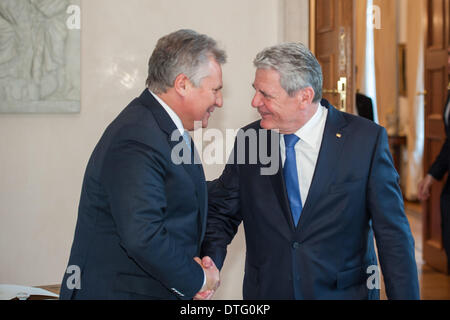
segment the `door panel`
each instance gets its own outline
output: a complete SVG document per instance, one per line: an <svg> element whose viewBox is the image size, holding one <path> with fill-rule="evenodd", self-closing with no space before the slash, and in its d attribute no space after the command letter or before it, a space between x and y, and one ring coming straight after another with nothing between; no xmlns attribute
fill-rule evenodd
<svg viewBox="0 0 450 320"><path fill-rule="evenodd" d="M449 0L426 0L425 25L425 88L426 92L425 121L424 169L426 173L439 153L446 138L443 121L443 113L446 101L448 76L447 75L447 49L449 42ZM440 202L440 196L443 186L443 182L433 184L429 200L423 203L423 260L429 265L442 272L447 272L447 261L445 252L442 245Z"/></svg>
<svg viewBox="0 0 450 320"><path fill-rule="evenodd" d="M316 25L314 37L315 43L311 46L315 49L315 54L322 67L324 80L323 91L323 97L329 101L337 108L353 114L355 97L354 74L354 0L317 0L311 2L315 16L315 20L312 25ZM338 87L338 81L344 77L346 80L346 87ZM345 90L344 97L341 93Z"/></svg>
<svg viewBox="0 0 450 320"><path fill-rule="evenodd" d="M334 6L335 2L334 1L324 0L318 0L317 3L317 10L320 14L317 15L317 31L320 33L332 32L334 29L335 11Z"/></svg>

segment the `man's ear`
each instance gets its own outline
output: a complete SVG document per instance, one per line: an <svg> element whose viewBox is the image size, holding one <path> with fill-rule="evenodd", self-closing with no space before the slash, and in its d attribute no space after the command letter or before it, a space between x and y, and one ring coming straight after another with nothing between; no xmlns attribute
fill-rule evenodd
<svg viewBox="0 0 450 320"><path fill-rule="evenodd" d="M190 80L185 74L181 73L175 79L174 84L174 88L179 95L183 96L183 97L187 95L187 93L192 86L192 84Z"/></svg>
<svg viewBox="0 0 450 320"><path fill-rule="evenodd" d="M298 94L299 104L303 106L312 104L315 94L315 92L313 88L311 87L307 87L300 90L299 90Z"/></svg>

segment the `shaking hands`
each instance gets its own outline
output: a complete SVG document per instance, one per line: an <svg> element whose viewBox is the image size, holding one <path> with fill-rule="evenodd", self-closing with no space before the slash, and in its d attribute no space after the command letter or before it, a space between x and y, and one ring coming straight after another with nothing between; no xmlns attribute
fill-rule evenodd
<svg viewBox="0 0 450 320"><path fill-rule="evenodd" d="M196 295L193 300L210 300L219 286L220 282L219 271L213 261L209 256L206 256L201 259L195 256L194 260L203 268L206 278L206 283Z"/></svg>

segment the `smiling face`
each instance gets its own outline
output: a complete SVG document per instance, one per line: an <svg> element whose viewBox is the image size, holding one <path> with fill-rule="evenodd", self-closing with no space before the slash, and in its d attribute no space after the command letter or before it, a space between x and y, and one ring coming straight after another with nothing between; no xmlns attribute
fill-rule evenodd
<svg viewBox="0 0 450 320"><path fill-rule="evenodd" d="M262 117L260 125L265 129L279 129L281 133L294 133L299 129L302 117L302 90L300 90L292 97L281 87L280 80L280 76L278 72L272 69L257 69L253 86L256 91L251 105L256 108Z"/></svg>
<svg viewBox="0 0 450 320"><path fill-rule="evenodd" d="M194 128L194 121L202 121L202 128L207 128L209 117L216 107L222 107L223 102L222 93L222 72L220 64L213 59L210 59L206 67L210 74L201 80L200 86L196 87L191 84L189 93L186 97L186 105L184 110L184 114L187 115L185 126L186 129L191 130Z"/></svg>

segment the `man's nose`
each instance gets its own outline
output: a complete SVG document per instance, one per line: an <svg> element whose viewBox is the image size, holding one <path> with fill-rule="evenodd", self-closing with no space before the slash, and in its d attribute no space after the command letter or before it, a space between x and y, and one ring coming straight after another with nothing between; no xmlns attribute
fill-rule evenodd
<svg viewBox="0 0 450 320"><path fill-rule="evenodd" d="M257 92L256 92L252 100L251 105L255 108L257 108L261 106L262 104L262 100L260 94Z"/></svg>
<svg viewBox="0 0 450 320"><path fill-rule="evenodd" d="M219 91L216 98L216 106L220 108L223 106L223 99L222 92Z"/></svg>

